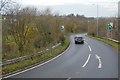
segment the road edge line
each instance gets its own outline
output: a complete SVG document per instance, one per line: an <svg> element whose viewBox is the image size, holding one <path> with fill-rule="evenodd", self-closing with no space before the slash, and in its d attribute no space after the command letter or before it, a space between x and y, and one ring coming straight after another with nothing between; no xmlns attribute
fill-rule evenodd
<svg viewBox="0 0 120 80"><path fill-rule="evenodd" d="M62 53L51 59L47 61L36 66L30 68L16 73L3 77L2 79L7 78L20 74L28 71L41 66L50 62L56 59L61 56L66 52L68 51L71 46L71 42L70 41L69 45L66 50L62 52Z"/></svg>

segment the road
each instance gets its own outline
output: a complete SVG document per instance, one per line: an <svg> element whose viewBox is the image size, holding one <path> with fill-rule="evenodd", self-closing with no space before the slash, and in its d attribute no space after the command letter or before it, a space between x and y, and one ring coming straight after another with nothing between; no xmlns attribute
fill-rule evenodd
<svg viewBox="0 0 120 80"><path fill-rule="evenodd" d="M117 78L118 76L118 54L116 50L115 50L110 46L102 42L89 38L85 36L84 35L85 43L86 44L74 44L74 36L73 34L70 38L71 43L69 49L63 54L59 57L43 65L38 67L31 70L29 70L20 74L18 74L10 77L13 78Z"/></svg>

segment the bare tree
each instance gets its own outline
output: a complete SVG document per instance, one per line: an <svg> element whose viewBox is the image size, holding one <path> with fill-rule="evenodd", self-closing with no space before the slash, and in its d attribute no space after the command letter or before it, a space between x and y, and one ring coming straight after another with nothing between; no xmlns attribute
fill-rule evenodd
<svg viewBox="0 0 120 80"><path fill-rule="evenodd" d="M13 5L17 3L11 0L0 0L0 13L6 13L4 12L10 9L13 7L15 6Z"/></svg>

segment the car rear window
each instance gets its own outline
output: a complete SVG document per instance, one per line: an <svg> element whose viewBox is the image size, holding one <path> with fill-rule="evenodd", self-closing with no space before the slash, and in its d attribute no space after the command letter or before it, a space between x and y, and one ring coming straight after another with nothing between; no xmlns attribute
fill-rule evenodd
<svg viewBox="0 0 120 80"><path fill-rule="evenodd" d="M77 38L83 39L83 37L79 37Z"/></svg>

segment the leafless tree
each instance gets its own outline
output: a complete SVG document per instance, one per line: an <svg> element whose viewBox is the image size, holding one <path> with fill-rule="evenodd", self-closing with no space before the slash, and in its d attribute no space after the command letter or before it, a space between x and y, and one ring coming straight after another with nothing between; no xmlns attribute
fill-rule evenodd
<svg viewBox="0 0 120 80"><path fill-rule="evenodd" d="M13 8L16 3L17 2L15 2L11 0L0 0L0 13L6 13L4 12L10 9Z"/></svg>

